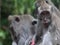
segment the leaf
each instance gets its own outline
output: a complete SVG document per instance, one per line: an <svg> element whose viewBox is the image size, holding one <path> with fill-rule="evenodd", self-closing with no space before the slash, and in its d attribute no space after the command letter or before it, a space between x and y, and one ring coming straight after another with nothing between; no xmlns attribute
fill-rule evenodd
<svg viewBox="0 0 60 45"><path fill-rule="evenodd" d="M3 39L5 39L6 35L5 36L5 31L4 33L1 29L0 32L0 37Z"/></svg>

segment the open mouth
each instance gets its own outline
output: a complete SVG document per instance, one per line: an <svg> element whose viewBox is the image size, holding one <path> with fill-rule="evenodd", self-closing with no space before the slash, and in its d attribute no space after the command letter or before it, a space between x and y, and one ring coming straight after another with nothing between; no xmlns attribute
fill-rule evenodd
<svg viewBox="0 0 60 45"><path fill-rule="evenodd" d="M44 23L44 25L48 25L48 23Z"/></svg>
<svg viewBox="0 0 60 45"><path fill-rule="evenodd" d="M43 24L45 28L46 26L46 29L49 25L49 23L44 23L45 24Z"/></svg>

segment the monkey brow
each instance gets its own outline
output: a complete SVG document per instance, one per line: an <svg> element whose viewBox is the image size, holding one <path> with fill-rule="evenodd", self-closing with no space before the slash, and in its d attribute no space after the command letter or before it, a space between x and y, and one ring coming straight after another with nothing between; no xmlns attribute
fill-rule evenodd
<svg viewBox="0 0 60 45"><path fill-rule="evenodd" d="M39 14L42 15L50 14L50 12L48 11L43 11Z"/></svg>

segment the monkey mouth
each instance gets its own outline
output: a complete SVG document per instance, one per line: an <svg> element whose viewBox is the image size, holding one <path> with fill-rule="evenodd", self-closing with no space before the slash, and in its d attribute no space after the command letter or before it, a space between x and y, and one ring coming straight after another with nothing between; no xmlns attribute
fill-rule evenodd
<svg viewBox="0 0 60 45"><path fill-rule="evenodd" d="M44 23L44 25L48 25L48 23Z"/></svg>
<svg viewBox="0 0 60 45"><path fill-rule="evenodd" d="M43 20L43 24L48 24L50 21L47 20Z"/></svg>
<svg viewBox="0 0 60 45"><path fill-rule="evenodd" d="M48 27L49 25L49 23L43 23L44 27Z"/></svg>

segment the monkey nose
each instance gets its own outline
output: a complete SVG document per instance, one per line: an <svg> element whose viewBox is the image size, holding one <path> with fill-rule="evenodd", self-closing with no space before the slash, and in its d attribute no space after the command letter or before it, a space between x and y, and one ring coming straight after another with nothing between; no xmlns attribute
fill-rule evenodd
<svg viewBox="0 0 60 45"><path fill-rule="evenodd" d="M45 19L44 21L46 21Z"/></svg>
<svg viewBox="0 0 60 45"><path fill-rule="evenodd" d="M44 21L45 23L47 19L45 17Z"/></svg>
<svg viewBox="0 0 60 45"><path fill-rule="evenodd" d="M43 21L46 22L46 19Z"/></svg>

